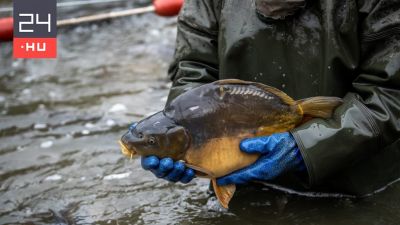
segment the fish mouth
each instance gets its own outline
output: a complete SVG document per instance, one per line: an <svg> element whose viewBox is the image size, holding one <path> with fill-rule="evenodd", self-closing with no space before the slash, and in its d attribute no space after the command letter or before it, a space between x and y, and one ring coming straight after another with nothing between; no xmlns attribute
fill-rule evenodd
<svg viewBox="0 0 400 225"><path fill-rule="evenodd" d="M136 151L128 148L123 142L122 140L119 140L119 144L121 148L121 151L123 154L124 155L131 158L131 159L136 156L138 155Z"/></svg>

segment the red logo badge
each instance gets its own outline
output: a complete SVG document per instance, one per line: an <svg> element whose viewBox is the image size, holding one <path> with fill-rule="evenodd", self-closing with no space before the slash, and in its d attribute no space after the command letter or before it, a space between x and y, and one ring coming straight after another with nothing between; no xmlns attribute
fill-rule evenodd
<svg viewBox="0 0 400 225"><path fill-rule="evenodd" d="M14 10L14 28L13 51L14 58L56 58L57 54L57 48L56 5L56 0L13 0Z"/></svg>

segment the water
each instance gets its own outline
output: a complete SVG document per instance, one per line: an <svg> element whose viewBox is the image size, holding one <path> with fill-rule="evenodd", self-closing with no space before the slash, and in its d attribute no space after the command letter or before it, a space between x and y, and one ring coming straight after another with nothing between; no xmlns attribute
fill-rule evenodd
<svg viewBox="0 0 400 225"><path fill-rule="evenodd" d="M175 18L163 19L150 15L115 20L110 22L64 29L59 32L58 60L11 60L11 44L0 44L0 224L283 224L336 224L400 224L400 185L392 185L385 191L368 198L360 200L348 198L310 198L274 191L267 188L245 192L234 197L229 211L221 210L214 199L207 193L208 181L198 179L187 185L173 184L157 179L148 172L142 171L138 159L130 160L122 156L117 143L118 139L132 122L161 109L165 103L169 85L166 76L167 67L173 53L176 28ZM88 12L77 11L72 12L80 15Z"/></svg>

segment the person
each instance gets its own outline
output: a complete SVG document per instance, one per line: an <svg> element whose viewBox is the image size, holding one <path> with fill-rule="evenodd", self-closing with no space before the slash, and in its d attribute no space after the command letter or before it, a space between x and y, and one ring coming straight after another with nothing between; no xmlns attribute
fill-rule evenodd
<svg viewBox="0 0 400 225"><path fill-rule="evenodd" d="M400 178L400 3L396 0L350 0L346 1L332 0L256 0L236 1L200 0L185 2L178 19L178 29L175 56L169 70L169 76L173 83L169 93L168 102L180 94L195 87L221 79L233 78L264 83L282 90L295 99L300 99L315 96L333 96L342 97L344 102L335 112L331 119L313 119L288 132L243 140L240 145L242 152L262 154L256 163L217 180L219 185L236 184L248 185L253 181L280 182L281 177L300 177L306 173L306 178L289 180L287 185L317 191L339 192L359 196L364 196ZM160 159L154 156L142 157L142 165L144 169L152 171L156 176L170 181L188 183L194 176L194 171L188 168L181 162L173 162L170 158Z"/></svg>

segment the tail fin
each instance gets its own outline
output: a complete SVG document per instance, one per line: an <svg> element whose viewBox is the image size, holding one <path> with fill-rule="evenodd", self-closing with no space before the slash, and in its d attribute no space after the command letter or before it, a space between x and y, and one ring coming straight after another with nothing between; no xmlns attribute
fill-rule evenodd
<svg viewBox="0 0 400 225"><path fill-rule="evenodd" d="M299 105L303 111L303 114L306 116L316 117L323 118L329 118L331 117L333 112L336 108L337 107L343 103L342 99L337 97L326 97L321 96L317 97L313 97L300 100L296 101L296 105Z"/></svg>

